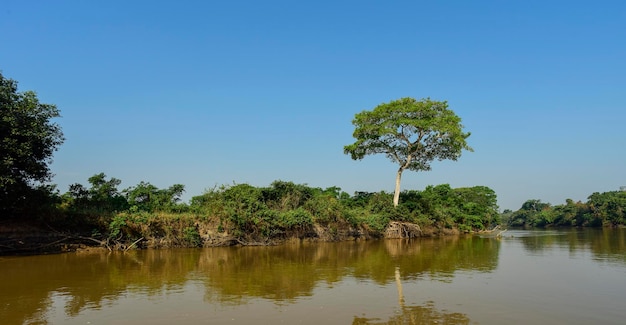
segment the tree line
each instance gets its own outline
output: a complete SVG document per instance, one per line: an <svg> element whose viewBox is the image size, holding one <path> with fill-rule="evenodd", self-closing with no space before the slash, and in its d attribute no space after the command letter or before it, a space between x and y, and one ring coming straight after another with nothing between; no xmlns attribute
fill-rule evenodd
<svg viewBox="0 0 626 325"><path fill-rule="evenodd" d="M536 199L527 200L518 211L505 210L502 215L506 223L512 227L600 227L604 226L613 227L622 226L626 225L626 191L611 191L602 193L596 192L588 197L586 202L576 201L567 198L565 204L555 205Z"/></svg>
<svg viewBox="0 0 626 325"><path fill-rule="evenodd" d="M175 184L167 188L159 188L145 181L122 190L118 188L122 181L116 178L108 178L103 172L88 178L88 185L72 184L67 192L52 191L47 194L47 219L71 228L88 228L111 237L121 236L138 237L139 232L132 229L140 224L156 224L165 220L176 220L185 224L182 229L192 227L198 222L218 223L218 231L231 234L237 238L258 241L284 236L289 233L298 237L307 237L315 225L339 231L343 229L364 227L372 233L381 235L389 223L393 221L414 223L436 229L458 229L464 232L487 229L499 223L497 196L493 190L484 186L453 188L446 184L427 187L423 190L405 190L400 194L401 204L393 206L393 194L385 192L357 192L351 195L336 187L322 188L278 180L265 187L258 187L247 184L222 185L211 189L200 195L193 196L189 203L181 202L180 198L184 191L184 185ZM187 229L190 241L199 244L199 239L192 229Z"/></svg>

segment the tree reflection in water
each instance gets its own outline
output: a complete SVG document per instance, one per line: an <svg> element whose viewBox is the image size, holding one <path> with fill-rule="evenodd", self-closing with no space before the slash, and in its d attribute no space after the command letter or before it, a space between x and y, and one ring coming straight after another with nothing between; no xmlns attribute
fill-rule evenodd
<svg viewBox="0 0 626 325"><path fill-rule="evenodd" d="M218 306L239 306L258 298L270 301L277 305L294 304L304 297L314 296L316 288L340 286L347 280L354 279L384 286L398 284L401 270L403 282L426 278L447 282L459 270L490 272L497 267L499 243L488 239L451 237L410 241L400 240L330 243L304 243L271 247L239 247L196 249L135 251L124 253L104 253L96 252L3 259L0 271L0 318L5 323L45 323L49 313L60 307L66 318L80 317L85 311L115 308L117 301L130 295L158 299L181 292L191 283L199 285L205 289L204 302ZM432 319L457 315L438 312L427 306L401 306L402 315L418 314ZM415 316L402 316L398 319L411 319Z"/></svg>
<svg viewBox="0 0 626 325"><path fill-rule="evenodd" d="M386 321L382 321L377 318L354 317L352 325L382 325L386 324L393 325L400 325L442 324L456 325L457 324L469 324L470 320L465 314L459 313L451 313L444 311L439 311L435 308L435 304L432 300L427 302L423 305L411 306L405 306L405 304L399 267L396 267L395 272L396 284L398 292L398 301L400 308L399 313L391 317Z"/></svg>
<svg viewBox="0 0 626 325"><path fill-rule="evenodd" d="M354 317L352 324L355 325L382 325L386 324L391 325L410 325L433 324L447 324L451 325L462 324L470 324L470 319L465 315L461 313L449 313L445 311L440 311L436 309L433 302L427 302L426 304L419 306L403 306L398 314L391 317L386 321L382 321L379 319L372 318Z"/></svg>

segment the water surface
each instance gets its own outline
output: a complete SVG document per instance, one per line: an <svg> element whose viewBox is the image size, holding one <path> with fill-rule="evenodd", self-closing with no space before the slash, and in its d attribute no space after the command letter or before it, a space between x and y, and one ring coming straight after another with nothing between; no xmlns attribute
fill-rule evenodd
<svg viewBox="0 0 626 325"><path fill-rule="evenodd" d="M539 323L544 324L623 324L626 314L626 229L610 230L509 231L500 239L473 236L427 239L306 244L296 244L273 247L242 247L133 251L124 253L88 252L53 255L0 258L0 318L3 324L265 324L430 324L434 323L465 324Z"/></svg>

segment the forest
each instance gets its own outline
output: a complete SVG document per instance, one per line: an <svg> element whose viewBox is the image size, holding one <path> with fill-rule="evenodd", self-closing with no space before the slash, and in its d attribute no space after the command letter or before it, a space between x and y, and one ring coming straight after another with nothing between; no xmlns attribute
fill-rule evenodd
<svg viewBox="0 0 626 325"><path fill-rule="evenodd" d="M580 201L575 202L571 199L567 199L565 204L557 205L552 205L537 199L528 200L516 211L505 210L502 214L504 222L511 227L538 227L542 228L549 227L596 227L607 226L614 227L626 225L626 191L611 191L602 193L596 192L590 195L585 203Z"/></svg>

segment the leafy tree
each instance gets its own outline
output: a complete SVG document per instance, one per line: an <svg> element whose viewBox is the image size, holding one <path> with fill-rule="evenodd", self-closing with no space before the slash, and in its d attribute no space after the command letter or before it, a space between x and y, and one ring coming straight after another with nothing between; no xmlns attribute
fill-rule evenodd
<svg viewBox="0 0 626 325"><path fill-rule="evenodd" d="M531 199L523 203L521 208L517 211L512 214L509 220L509 226L545 226L545 222L553 217L551 215L549 212L540 213L544 210L550 210L552 206L548 203L541 202L541 200L535 199Z"/></svg>
<svg viewBox="0 0 626 325"><path fill-rule="evenodd" d="M65 203L70 209L77 212L90 213L108 213L118 211L123 211L128 209L128 203L125 197L119 192L117 187L121 184L121 180L112 177L108 181L105 173L99 173L89 178L88 181L91 185L89 189L85 188L82 184L77 183L69 185L69 192L64 195Z"/></svg>
<svg viewBox="0 0 626 325"><path fill-rule="evenodd" d="M465 222L459 222L460 224L464 224L470 228L484 229L486 227L491 227L496 224L499 224L500 220L498 211L497 196L495 192L488 187L482 186L475 186L468 188L460 188L454 189L454 192L457 197L461 212L462 218Z"/></svg>
<svg viewBox="0 0 626 325"><path fill-rule="evenodd" d="M175 184L166 189L160 189L150 183L142 181L134 187L129 188L123 191L125 192L129 203L134 210L150 212L159 211L174 211L183 206L179 206L180 197L184 192L184 185L180 184Z"/></svg>
<svg viewBox="0 0 626 325"><path fill-rule="evenodd" d="M51 177L49 166L53 153L64 140L60 125L51 122L52 118L60 117L58 109L54 105L40 103L34 91L17 92L17 82L11 79L6 79L0 72L0 210L3 215L13 215L17 209L38 203L28 201L38 195L30 195L37 191L38 184L49 181Z"/></svg>
<svg viewBox="0 0 626 325"><path fill-rule="evenodd" d="M535 199L530 199L523 203L523 204L520 210L535 212L538 212L550 207L550 204L548 203L541 202L541 200Z"/></svg>
<svg viewBox="0 0 626 325"><path fill-rule="evenodd" d="M586 211L586 205L580 202L575 202L571 199L566 199L566 204L562 205L558 205L553 207L555 215L554 225L561 226L582 226L586 220L585 214L589 214Z"/></svg>
<svg viewBox="0 0 626 325"><path fill-rule="evenodd" d="M622 191L611 191L613 192L594 193L589 196L587 203L579 202L575 202L571 199L567 199L565 204L561 205L552 206L548 203L544 203L539 200L527 200L518 211L512 212L508 219L507 224L511 226L538 227L563 226L588 227L593 227L608 226L617 227L626 224L626 192Z"/></svg>
<svg viewBox="0 0 626 325"><path fill-rule="evenodd" d="M352 122L355 127L353 135L357 142L344 147L344 153L351 155L352 159L359 160L370 154L384 154L399 165L396 176L395 191L393 201L394 206L398 206L400 191L400 185L402 172L407 169L415 171L427 171L431 169L431 162L436 159L441 160L448 159L457 161L464 149L472 152L472 148L467 145L466 140L471 133L464 133L460 118L453 111L448 109L447 101L434 101L428 98L419 101L408 97L379 105L370 111L364 111L356 114Z"/></svg>
<svg viewBox="0 0 626 325"><path fill-rule="evenodd" d="M588 197L588 204L594 217L600 219L605 223L614 227L621 224L626 224L626 192L622 191L614 191L601 193L596 192Z"/></svg>
<svg viewBox="0 0 626 325"><path fill-rule="evenodd" d="M458 198L449 184L441 184L436 186L428 185L421 193L421 214L429 217L432 221L441 226L448 227L453 227L454 221L460 219L460 212Z"/></svg>

